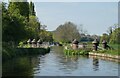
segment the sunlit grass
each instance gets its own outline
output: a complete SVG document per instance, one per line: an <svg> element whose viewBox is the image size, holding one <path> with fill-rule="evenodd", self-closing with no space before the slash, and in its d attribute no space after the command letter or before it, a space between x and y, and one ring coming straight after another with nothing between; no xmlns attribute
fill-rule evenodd
<svg viewBox="0 0 120 78"><path fill-rule="evenodd" d="M109 44L107 45L111 47L112 48L105 50L104 51L102 44L99 44L99 47L103 48L101 49L98 48L98 49L99 50L94 52L101 53L102 53L114 55L120 55L120 44ZM88 53L88 51L91 52L93 48L93 44L91 43L87 43L87 48L91 50L87 50ZM79 52L85 51L86 50L82 50L82 48ZM67 46L70 47L70 44ZM71 50L69 51L74 51L72 50Z"/></svg>
<svg viewBox="0 0 120 78"><path fill-rule="evenodd" d="M101 50L96 52L102 53L114 55L120 55L120 50L119 46L120 46L119 44L107 44L112 48L107 50ZM103 46L101 45L100 45L101 47Z"/></svg>

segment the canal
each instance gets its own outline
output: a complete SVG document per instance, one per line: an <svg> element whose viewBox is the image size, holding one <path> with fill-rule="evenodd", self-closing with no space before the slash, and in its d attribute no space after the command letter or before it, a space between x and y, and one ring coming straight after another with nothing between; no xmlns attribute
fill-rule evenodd
<svg viewBox="0 0 120 78"><path fill-rule="evenodd" d="M53 48L52 46L50 53L43 55L30 56L26 56L15 58L11 60L4 62L3 61L2 67L3 65L2 70L3 71L2 74L4 76L118 76L118 68L120 65L120 63L110 61L106 60L99 59L95 59L91 57L85 56L81 56L77 55L71 56L65 55L63 51L63 47L59 47L55 46Z"/></svg>

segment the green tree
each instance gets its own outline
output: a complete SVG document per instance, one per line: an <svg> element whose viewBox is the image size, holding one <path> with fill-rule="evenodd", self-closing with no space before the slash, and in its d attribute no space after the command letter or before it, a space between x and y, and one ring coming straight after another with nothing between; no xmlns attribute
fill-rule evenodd
<svg viewBox="0 0 120 78"><path fill-rule="evenodd" d="M39 38L43 41L52 42L53 40L53 34L50 32L45 30L41 30L39 34Z"/></svg>
<svg viewBox="0 0 120 78"><path fill-rule="evenodd" d="M11 41L17 42L20 41L26 37L26 31L24 27L25 26L25 22L22 21L24 21L24 17L20 16L22 17L17 17L13 16L7 17L10 15L4 14L3 13L2 20L2 24L3 22L2 29L2 33L3 37L2 37L4 42L5 40L6 42ZM23 34L24 32L24 36Z"/></svg>
<svg viewBox="0 0 120 78"><path fill-rule="evenodd" d="M29 32L29 37L32 38L38 38L38 35L40 31L40 26L41 26L37 17L35 16L29 16L29 21L27 27L26 27Z"/></svg>
<svg viewBox="0 0 120 78"><path fill-rule="evenodd" d="M34 9L35 7L33 2L31 1L29 5L29 14L35 16L36 16L35 10Z"/></svg>
<svg viewBox="0 0 120 78"><path fill-rule="evenodd" d="M115 44L120 44L120 39L119 41L120 37L120 27L119 27L115 29L111 35L110 42L110 43Z"/></svg>
<svg viewBox="0 0 120 78"><path fill-rule="evenodd" d="M0 2L0 8L2 8L2 12L6 13L7 11L6 7L6 3L2 2L1 4Z"/></svg>
<svg viewBox="0 0 120 78"><path fill-rule="evenodd" d="M45 41L52 42L53 40L53 33L49 31L45 31L47 30L44 28L48 27L45 25L41 25L41 28L39 34L39 39L43 40L41 41Z"/></svg>
<svg viewBox="0 0 120 78"><path fill-rule="evenodd" d="M100 39L100 43L101 42L104 40L107 40L105 41L109 42L109 35L105 33L104 32Z"/></svg>
<svg viewBox="0 0 120 78"><path fill-rule="evenodd" d="M8 8L8 12L12 15L14 15L19 14L23 16L28 20L29 18L29 3L27 2L10 2Z"/></svg>
<svg viewBox="0 0 120 78"><path fill-rule="evenodd" d="M30 6L28 2L10 2L7 9L6 8L5 4L3 2L3 14L2 12L3 18L2 16L3 20L2 18L3 26L2 25L3 29L2 33L3 37L3 41L8 42L10 41L17 42L27 39L31 38L32 40L33 38L37 39L41 37L43 37L43 39L48 41L53 38L52 37L51 33L50 33L45 30L41 29L41 25L36 15L35 16L34 5L31 1ZM42 34L42 35L39 34L43 33ZM30 7L30 11L29 9Z"/></svg>
<svg viewBox="0 0 120 78"><path fill-rule="evenodd" d="M67 22L63 25L60 25L54 32L54 38L56 41L63 42L70 42L74 39L80 40L80 35L79 30L78 30L76 25L71 22Z"/></svg>
<svg viewBox="0 0 120 78"><path fill-rule="evenodd" d="M25 26L26 24L26 18L20 14L19 9L19 8L14 9L15 7L13 6L16 6L12 3L8 4L10 5L8 9L7 10L4 2L2 6L3 7L2 10L3 8L2 17L2 24L3 22L2 29L3 41L8 42L12 41L13 42L18 42L26 38L27 36L26 37L27 34ZM13 9L13 13L12 11ZM24 32L24 36L23 34Z"/></svg>

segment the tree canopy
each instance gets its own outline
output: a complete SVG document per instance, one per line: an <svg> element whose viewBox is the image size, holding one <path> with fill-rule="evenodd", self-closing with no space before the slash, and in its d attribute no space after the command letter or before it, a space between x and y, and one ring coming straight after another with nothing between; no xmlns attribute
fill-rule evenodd
<svg viewBox="0 0 120 78"><path fill-rule="evenodd" d="M115 29L111 35L110 42L111 43L116 44L120 44L120 39L119 41L120 37L120 27L119 27Z"/></svg>
<svg viewBox="0 0 120 78"><path fill-rule="evenodd" d="M6 42L10 41L14 41L17 42L25 38L26 34L25 36L26 32L26 28L25 30L26 21L25 23L26 20L25 17L19 14L18 12L11 14L9 8L7 9L6 10L5 3L1 4L3 5L2 8L3 6L2 10L3 8L2 17L2 24L3 22L2 29L3 41L8 41ZM24 32L24 36L23 34Z"/></svg>
<svg viewBox="0 0 120 78"><path fill-rule="evenodd" d="M101 41L106 40L108 43L109 41L109 35L105 33L103 33L101 37L100 42L103 42Z"/></svg>
<svg viewBox="0 0 120 78"><path fill-rule="evenodd" d="M42 26L37 17L35 13L36 13L34 9L34 3L32 2L28 3L30 2L10 2L8 6L9 7L6 7L6 3L2 3L2 11L3 9L2 16L2 20L3 24L2 26L3 30L2 32L3 38L2 36L3 40L3 41L8 42L12 41L13 42L18 42L26 40L30 39L29 38L33 39L33 38L37 39L43 37L39 34L45 32L44 36L48 37L50 36L51 38L51 35L49 35L50 33L45 30L44 31L41 29L41 25ZM45 40L47 39L43 38L41 38Z"/></svg>
<svg viewBox="0 0 120 78"><path fill-rule="evenodd" d="M64 42L70 42L74 39L80 40L80 34L78 28L77 30L77 25L73 24L75 23L70 22L66 22L64 25L60 25L54 32L53 35L54 33L54 37L55 41Z"/></svg>
<svg viewBox="0 0 120 78"><path fill-rule="evenodd" d="M36 16L36 14L34 9L35 7L33 2L30 2L29 8L29 12L31 13L28 14L35 16Z"/></svg>

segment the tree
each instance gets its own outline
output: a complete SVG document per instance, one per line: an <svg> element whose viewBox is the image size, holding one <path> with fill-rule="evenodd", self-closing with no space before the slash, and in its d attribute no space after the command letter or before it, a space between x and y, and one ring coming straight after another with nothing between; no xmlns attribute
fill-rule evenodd
<svg viewBox="0 0 120 78"><path fill-rule="evenodd" d="M8 12L12 15L14 15L19 14L23 16L28 20L29 18L29 3L27 2L10 2L8 8Z"/></svg>
<svg viewBox="0 0 120 78"><path fill-rule="evenodd" d="M54 31L53 35L54 33L54 38L56 41L63 42L70 42L74 39L80 40L80 35L79 30L78 30L76 25L71 22L67 22L63 25L61 25Z"/></svg>
<svg viewBox="0 0 120 78"><path fill-rule="evenodd" d="M81 38L80 37L80 42L90 42L94 40L94 38L90 35L80 34Z"/></svg>
<svg viewBox="0 0 120 78"><path fill-rule="evenodd" d="M12 41L13 42L18 42L29 39L29 38L33 39L33 38L37 39L41 37L43 37L43 39L48 41L51 40L52 40L52 34L48 32L45 29L44 32L42 28L41 30L41 25L36 15L35 16L34 5L31 1L31 3L29 6L29 3L27 2L10 2L8 6L8 7L7 9L4 2L2 6L3 12L2 14L3 18L2 16L3 20L2 18L3 25L2 26L3 30L2 33L3 37L3 41L8 42ZM31 5L30 11L29 9L30 5ZM39 35L42 33L44 35ZM47 38L49 39L46 39Z"/></svg>
<svg viewBox="0 0 120 78"><path fill-rule="evenodd" d="M100 41L100 36L98 35L94 35L96 34L90 36L94 39L98 39L96 40Z"/></svg>
<svg viewBox="0 0 120 78"><path fill-rule="evenodd" d="M17 17L13 16L7 17L10 15L4 14L3 13L2 20L2 24L3 22L2 28L2 32L3 38L2 36L3 40L4 41L8 42L11 41L18 42L22 40L26 37L26 31L24 27L25 26L25 22L22 21L24 21L24 17L20 16L22 17ZM23 34L24 32L24 36Z"/></svg>
<svg viewBox="0 0 120 78"><path fill-rule="evenodd" d="M112 34L110 39L110 43L115 44L120 44L120 39L119 41L120 37L120 27L119 27L115 29Z"/></svg>
<svg viewBox="0 0 120 78"><path fill-rule="evenodd" d="M100 43L101 42L104 40L107 40L105 41L109 42L109 35L105 33L104 32L100 39Z"/></svg>
<svg viewBox="0 0 120 78"><path fill-rule="evenodd" d="M4 2L2 8L3 6L2 18L2 24L3 22L2 29L3 41L8 42L13 41L11 42L16 42L16 43L20 41L25 39L27 36L27 32L25 27L27 22L27 21L26 17L20 14L20 9L17 7L16 2L12 2L9 4L9 8L7 9L6 9L5 4ZM23 34L24 32L24 36Z"/></svg>
<svg viewBox="0 0 120 78"><path fill-rule="evenodd" d="M78 27L79 32L82 34L88 34L87 29L86 31L83 27L83 24L80 24Z"/></svg>
<svg viewBox="0 0 120 78"><path fill-rule="evenodd" d="M39 34L39 38L43 41L52 42L53 40L53 34L50 32L45 30L41 30Z"/></svg>
<svg viewBox="0 0 120 78"><path fill-rule="evenodd" d="M113 30L112 26L110 26L107 31L110 37L111 33L112 35Z"/></svg>
<svg viewBox="0 0 120 78"><path fill-rule="evenodd" d="M108 34L109 38L108 36L109 40L108 39L109 43L119 43L118 40L117 41L119 31L118 31L120 27L119 24L114 24L114 25L109 27L107 31L109 35Z"/></svg>
<svg viewBox="0 0 120 78"><path fill-rule="evenodd" d="M34 3L30 2L29 7L29 11L30 13L28 14L35 16L36 16L36 14L34 8Z"/></svg>
<svg viewBox="0 0 120 78"><path fill-rule="evenodd" d="M37 17L35 16L29 16L29 21L27 27L26 27L29 32L29 37L32 38L38 38L38 35L40 31L40 26L41 26Z"/></svg>
<svg viewBox="0 0 120 78"><path fill-rule="evenodd" d="M0 2L0 10L2 7L2 12L6 13L7 11L6 7L6 3L2 2L1 4Z"/></svg>
<svg viewBox="0 0 120 78"><path fill-rule="evenodd" d="M39 26L41 27L39 33L38 32L39 36L38 35L39 39L41 39L43 41L52 42L53 40L53 33L49 31L46 30L46 27L48 26L44 25Z"/></svg>

